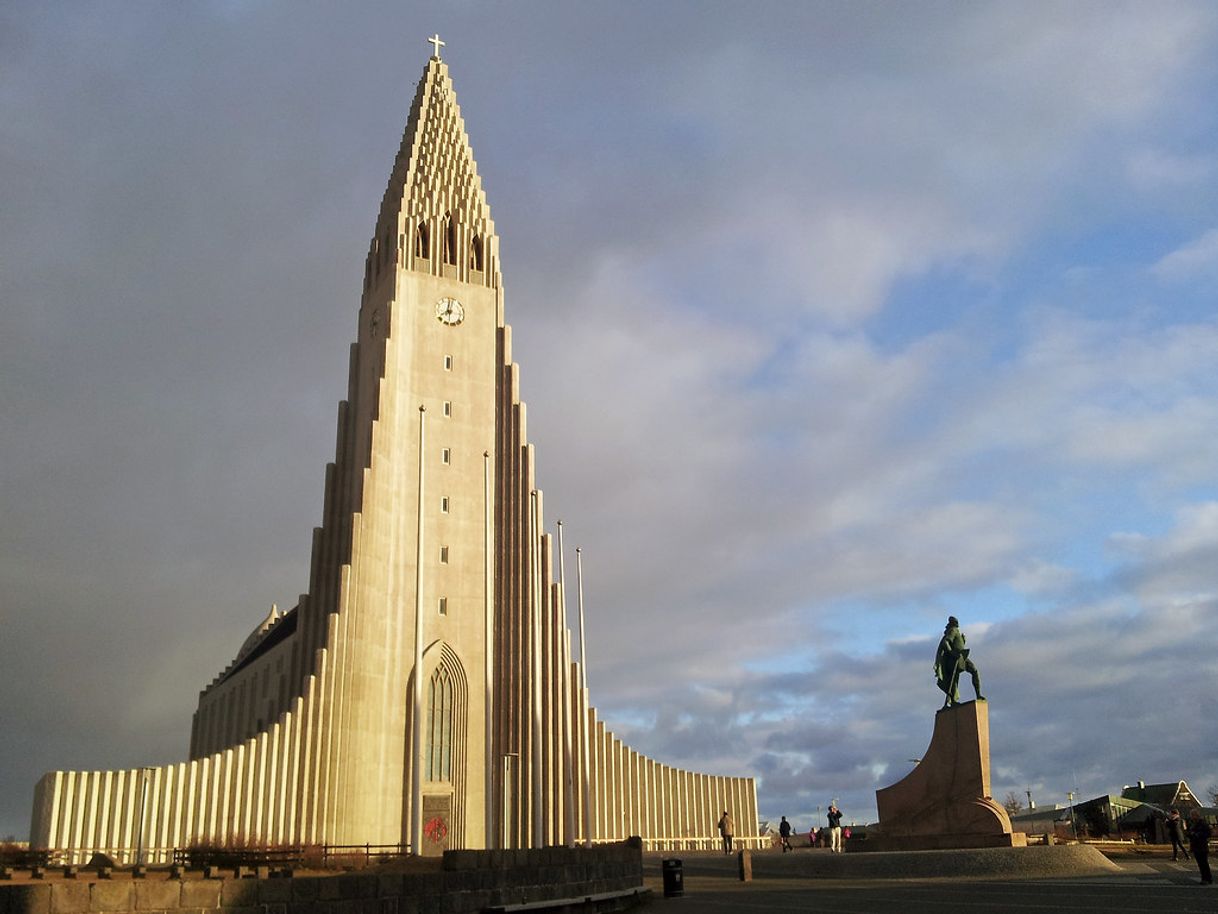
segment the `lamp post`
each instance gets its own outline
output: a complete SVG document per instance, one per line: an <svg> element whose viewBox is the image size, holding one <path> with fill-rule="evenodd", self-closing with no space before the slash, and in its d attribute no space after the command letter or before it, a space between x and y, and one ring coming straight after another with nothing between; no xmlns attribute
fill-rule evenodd
<svg viewBox="0 0 1218 914"><path fill-rule="evenodd" d="M1067 795L1069 804L1071 826L1074 839L1076 842L1078 839L1077 828L1076 826L1074 804L1074 791L1068 791Z"/></svg>

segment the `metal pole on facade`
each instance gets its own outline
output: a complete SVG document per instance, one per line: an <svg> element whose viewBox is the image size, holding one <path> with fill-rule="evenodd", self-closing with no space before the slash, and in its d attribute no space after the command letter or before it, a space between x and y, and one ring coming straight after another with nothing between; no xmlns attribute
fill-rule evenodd
<svg viewBox="0 0 1218 914"><path fill-rule="evenodd" d="M570 638L566 612L565 563L565 552L563 544L563 525L561 520L557 522L559 555L559 589L562 625L559 630L562 634L559 653L563 662L559 684L562 690L562 706L563 760L562 770L563 784L563 807L564 845L574 848L576 840L576 820L574 804L573 742L571 729L575 722L575 714L573 710L572 691L573 679L570 667Z"/></svg>
<svg viewBox="0 0 1218 914"><path fill-rule="evenodd" d="M515 776L515 763L519 758L518 753L506 753L503 757L502 827L502 848L507 849L514 845L513 837L510 831L510 825L513 811L511 805L513 796L519 794L514 790Z"/></svg>
<svg viewBox="0 0 1218 914"><path fill-rule="evenodd" d="M584 601L582 579L582 550L577 546L577 575L581 688L581 697L580 710L583 717L581 727L583 745L582 749L581 770L583 803L585 827L585 847L592 847L593 842L592 825L592 811L589 728L587 667L585 637Z"/></svg>
<svg viewBox="0 0 1218 914"><path fill-rule="evenodd" d="M422 840L422 817L423 743L422 732L423 710L423 598L424 528L425 406L419 405L419 418L417 509L416 590L415 613L412 726L411 799L411 830L412 854L421 856Z"/></svg>
<svg viewBox="0 0 1218 914"><path fill-rule="evenodd" d="M533 832L530 846L541 847L545 842L545 818L544 814L542 745L544 740L542 717L542 649L541 626L542 620L541 567L538 493L535 489L531 492L530 529L531 569L532 586L531 591L531 635L530 639L532 688L532 730L533 736L530 747L532 775L529 796L533 812Z"/></svg>
<svg viewBox="0 0 1218 914"><path fill-rule="evenodd" d="M494 652L494 606L493 583L493 510L491 484L490 451L484 451L484 491L485 511L484 550L485 554L484 577L485 612L485 741L484 745L485 761L485 844L488 849L495 846L493 789L495 760L493 739L494 733L493 694ZM506 780L503 787L506 793Z"/></svg>

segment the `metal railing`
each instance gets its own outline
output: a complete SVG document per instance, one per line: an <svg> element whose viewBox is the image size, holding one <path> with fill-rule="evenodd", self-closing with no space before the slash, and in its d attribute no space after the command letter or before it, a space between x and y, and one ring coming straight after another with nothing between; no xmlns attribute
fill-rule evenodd
<svg viewBox="0 0 1218 914"><path fill-rule="evenodd" d="M201 845L190 847L85 847L81 848L26 850L22 852L22 859L10 861L8 865L26 868L33 866L85 866L92 862L95 854L101 854L116 866L125 867L140 864L155 866L177 865L193 869L209 866L228 867L312 868L321 869L357 868L411 855L410 844L368 844L358 845L294 845L267 847L232 847ZM662 836L642 838L643 850L648 851L720 851L723 843L719 837ZM775 840L770 836L734 836L733 850L761 850L771 847ZM594 846L619 843L623 838L593 839Z"/></svg>
<svg viewBox="0 0 1218 914"><path fill-rule="evenodd" d="M173 850L173 862L192 868L207 866L247 866L309 867L323 869L368 865L411 855L410 844L365 844L361 845L306 845L264 848L193 847Z"/></svg>
<svg viewBox="0 0 1218 914"><path fill-rule="evenodd" d="M128 866L141 862L147 864L162 864L171 862L173 849L124 847L93 847L34 849L23 852L23 859L9 864L22 868L33 866L59 866L68 865L79 866L89 864L96 855L100 854L115 866Z"/></svg>
<svg viewBox="0 0 1218 914"><path fill-rule="evenodd" d="M661 836L641 838L644 851L669 851L681 850L694 851L699 850L722 851L722 839L718 837ZM754 850L768 848L773 840L767 836L734 836L733 841L733 850L747 849ZM593 839L593 845L617 843L626 839L613 838L609 839Z"/></svg>
<svg viewBox="0 0 1218 914"><path fill-rule="evenodd" d="M363 844L359 845L309 845L266 847L229 847L204 845L192 847L87 847L63 849L22 850L20 860L15 859L7 864L25 869L32 866L87 866L98 853L117 866L123 867L141 864L156 866L174 864L191 868L208 866L233 867L306 867L322 869L365 866L391 859L410 856L410 844L381 845Z"/></svg>

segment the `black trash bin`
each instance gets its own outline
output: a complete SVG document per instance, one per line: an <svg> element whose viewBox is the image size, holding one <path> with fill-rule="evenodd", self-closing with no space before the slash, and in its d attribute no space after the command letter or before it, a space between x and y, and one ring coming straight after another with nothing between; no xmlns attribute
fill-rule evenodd
<svg viewBox="0 0 1218 914"><path fill-rule="evenodd" d="M683 896L682 859L663 859L662 864L663 894L665 898Z"/></svg>

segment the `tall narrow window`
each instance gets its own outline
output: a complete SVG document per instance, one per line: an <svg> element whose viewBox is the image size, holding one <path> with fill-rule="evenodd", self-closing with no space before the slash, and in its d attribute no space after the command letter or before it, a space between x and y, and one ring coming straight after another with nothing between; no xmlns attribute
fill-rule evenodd
<svg viewBox="0 0 1218 914"><path fill-rule="evenodd" d="M445 371L451 371L453 367L453 357L450 355L444 355L443 366Z"/></svg>
<svg viewBox="0 0 1218 914"><path fill-rule="evenodd" d="M440 504L441 512L444 513L449 513L450 503L448 496L442 496Z"/></svg>
<svg viewBox="0 0 1218 914"><path fill-rule="evenodd" d="M427 226L424 222L420 222L416 230L415 237L415 257L425 259L430 258L429 230Z"/></svg>
<svg viewBox="0 0 1218 914"><path fill-rule="evenodd" d="M457 230L456 221L450 214L445 217L443 240L443 262L454 266L458 263L457 256Z"/></svg>
<svg viewBox="0 0 1218 914"><path fill-rule="evenodd" d="M438 603L438 611L440 615L447 615L448 605L447 597L440 597Z"/></svg>
<svg viewBox="0 0 1218 914"><path fill-rule="evenodd" d="M425 774L428 781L452 781L452 744L454 709L454 685L453 678L445 663L441 663L431 678L428 691L428 718Z"/></svg>
<svg viewBox="0 0 1218 914"><path fill-rule="evenodd" d="M480 236L475 235L471 241L470 247L469 268L478 271L483 271L483 245Z"/></svg>
<svg viewBox="0 0 1218 914"><path fill-rule="evenodd" d="M449 547L446 545L441 547L440 552L440 564L449 564Z"/></svg>
<svg viewBox="0 0 1218 914"><path fill-rule="evenodd" d="M444 401L443 403L442 412L444 417L451 417L452 413L452 405L451 401Z"/></svg>
<svg viewBox="0 0 1218 914"><path fill-rule="evenodd" d="M447 448L442 448L441 453L441 460L443 464L447 465L451 463L451 449Z"/></svg>

